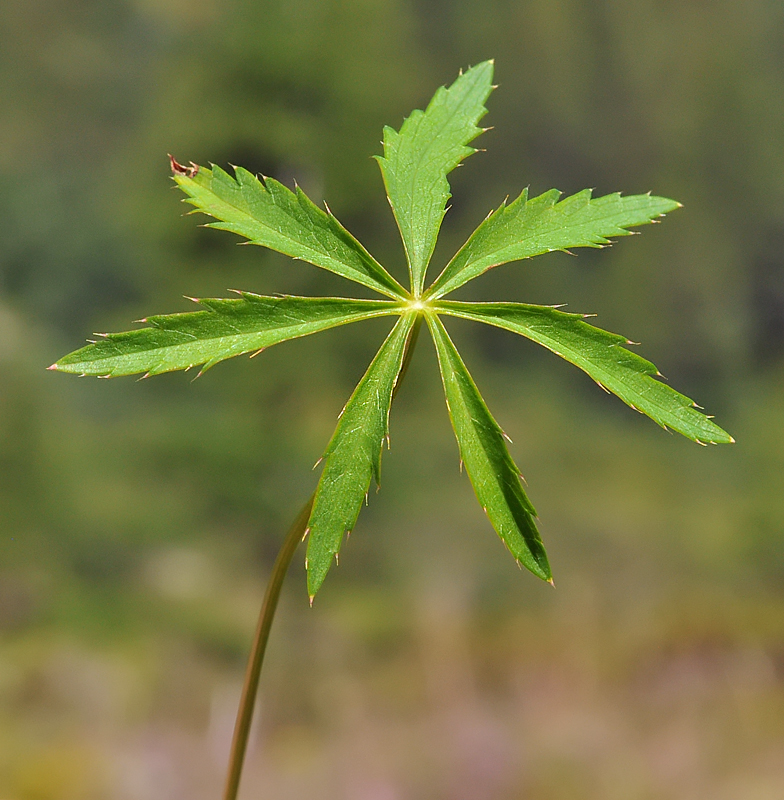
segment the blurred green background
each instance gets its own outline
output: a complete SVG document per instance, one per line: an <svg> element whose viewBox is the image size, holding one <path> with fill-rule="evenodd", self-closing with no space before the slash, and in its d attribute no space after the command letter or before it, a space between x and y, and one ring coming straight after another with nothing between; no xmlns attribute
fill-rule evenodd
<svg viewBox="0 0 784 800"><path fill-rule="evenodd" d="M497 269L463 291L463 297L567 304L636 341L678 389L697 399L739 442L736 446L703 448L663 431L602 392L580 371L511 334L454 322L449 326L525 473L553 565L557 590L516 569L480 510L458 461L429 342L424 338L394 409L383 489L370 503L312 610L308 609L301 553L292 569L272 638L242 797L360 800L781 800L784 784L784 4L773 0L14 0L0 4L0 731L0 800L200 800L219 796L244 663L269 567L287 526L316 483L312 471L346 398L390 325L385 320L344 328L220 365L195 383L180 373L149 380L81 381L43 369L95 331L121 330L143 315L190 309L183 295L223 296L233 287L262 293L345 294L358 288L334 276L197 226L170 185L167 151L183 161L235 163L301 186L331 209L399 278L406 270L375 162L383 124L395 125L467 65L495 56L497 81L482 147L452 178L453 202L435 259L438 268L490 208L524 188L658 193L680 200L686 208L606 250L552 255Z"/></svg>

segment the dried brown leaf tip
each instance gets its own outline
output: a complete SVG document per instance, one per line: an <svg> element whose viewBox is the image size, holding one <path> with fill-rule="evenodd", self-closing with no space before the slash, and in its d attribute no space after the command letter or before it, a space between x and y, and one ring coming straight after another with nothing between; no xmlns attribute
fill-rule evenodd
<svg viewBox="0 0 784 800"><path fill-rule="evenodd" d="M189 166L185 166L176 161L176 160L170 153L169 156L172 173L176 176L185 176L192 179L198 172L200 166L191 161Z"/></svg>

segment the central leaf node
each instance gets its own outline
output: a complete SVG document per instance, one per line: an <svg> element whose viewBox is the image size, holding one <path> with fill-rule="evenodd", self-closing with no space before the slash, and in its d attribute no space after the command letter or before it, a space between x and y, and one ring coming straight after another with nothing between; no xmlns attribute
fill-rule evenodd
<svg viewBox="0 0 784 800"><path fill-rule="evenodd" d="M420 298L416 298L411 300L407 302L406 307L411 311L419 312L423 312L428 309L430 304L426 301Z"/></svg>

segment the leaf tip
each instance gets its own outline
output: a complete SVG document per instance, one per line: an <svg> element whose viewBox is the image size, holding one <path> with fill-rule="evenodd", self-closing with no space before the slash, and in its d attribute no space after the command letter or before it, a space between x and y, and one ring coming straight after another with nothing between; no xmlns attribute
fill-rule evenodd
<svg viewBox="0 0 784 800"><path fill-rule="evenodd" d="M183 177L193 178L199 172L199 165L198 165L191 161L189 166L185 166L176 161L172 154L167 154L170 160L170 165L173 175L177 177Z"/></svg>
<svg viewBox="0 0 784 800"><path fill-rule="evenodd" d="M555 588L555 584L553 579L551 576L546 582L554 588Z"/></svg>
<svg viewBox="0 0 784 800"><path fill-rule="evenodd" d="M56 371L60 369L59 368L58 363L55 363L46 368L48 370L52 370Z"/></svg>

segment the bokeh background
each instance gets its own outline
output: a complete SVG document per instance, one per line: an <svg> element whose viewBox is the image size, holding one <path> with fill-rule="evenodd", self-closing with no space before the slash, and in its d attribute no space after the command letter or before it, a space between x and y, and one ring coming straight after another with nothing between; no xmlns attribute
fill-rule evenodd
<svg viewBox="0 0 784 800"><path fill-rule="evenodd" d="M292 569L272 636L242 797L366 800L780 800L784 788L784 4L769 0L11 0L0 7L0 800L205 800L219 796L244 664L265 580L283 533L317 480L312 471L349 393L390 324L380 321L343 328L220 365L195 382L179 373L141 382L79 380L44 369L95 331L122 330L146 314L189 310L185 296L223 296L234 287L262 293L344 294L358 289L337 277L196 226L169 180L167 151L184 161L234 163L300 185L330 208L400 278L406 269L375 162L382 124L395 125L469 64L496 57L497 79L482 147L451 179L454 199L434 261L440 266L491 207L522 190L654 192L679 199L684 209L605 250L548 256L494 270L462 293L463 297L567 304L636 341L676 386L705 406L739 441L734 447L700 447L662 430L602 392L580 371L511 334L452 322L451 330L526 476L554 568L557 590L518 570L487 523L459 466L430 343L424 338L395 406L382 490L371 501L311 611L307 604L301 553Z"/></svg>

